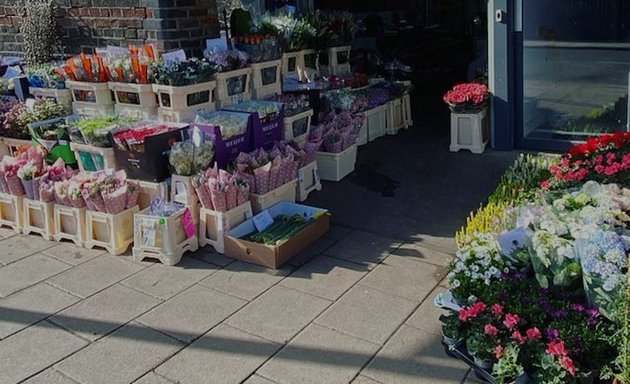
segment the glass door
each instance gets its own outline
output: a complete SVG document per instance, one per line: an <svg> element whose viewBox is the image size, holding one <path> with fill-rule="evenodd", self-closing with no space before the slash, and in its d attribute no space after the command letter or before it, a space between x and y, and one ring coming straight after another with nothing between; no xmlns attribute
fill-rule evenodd
<svg viewBox="0 0 630 384"><path fill-rule="evenodd" d="M517 62L517 78L522 76L522 90L517 80L518 104L517 113L522 119L522 126L517 136L517 144L524 147L551 149L561 149L573 141L581 141L590 136L628 130L628 101L630 66L630 0L524 0L515 2L522 8L522 40L516 44L522 47L522 59Z"/></svg>

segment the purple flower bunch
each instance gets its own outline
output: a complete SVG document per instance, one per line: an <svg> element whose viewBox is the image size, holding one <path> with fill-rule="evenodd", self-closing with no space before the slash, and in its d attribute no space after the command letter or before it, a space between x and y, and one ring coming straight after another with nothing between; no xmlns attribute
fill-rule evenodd
<svg viewBox="0 0 630 384"><path fill-rule="evenodd" d="M230 50L215 52L206 51L204 51L204 55L210 62L216 66L219 72L223 72L235 70L247 67L249 62L249 56L244 52L236 50Z"/></svg>

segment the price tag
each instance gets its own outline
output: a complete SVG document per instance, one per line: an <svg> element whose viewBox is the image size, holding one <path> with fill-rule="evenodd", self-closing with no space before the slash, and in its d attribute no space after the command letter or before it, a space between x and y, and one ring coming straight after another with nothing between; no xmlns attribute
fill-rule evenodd
<svg viewBox="0 0 630 384"><path fill-rule="evenodd" d="M180 49L175 51L169 52L162 54L162 59L163 59L166 66L170 66L175 63L178 63L186 61L187 57L184 51Z"/></svg>
<svg viewBox="0 0 630 384"><path fill-rule="evenodd" d="M189 209L187 208L184 212L182 216L182 226L187 237L188 238L195 236L196 232L195 226Z"/></svg>
<svg viewBox="0 0 630 384"><path fill-rule="evenodd" d="M253 217L253 221L254 225L259 232L263 231L271 225L272 225L274 221L270 214L268 210L264 210L264 211L260 213Z"/></svg>

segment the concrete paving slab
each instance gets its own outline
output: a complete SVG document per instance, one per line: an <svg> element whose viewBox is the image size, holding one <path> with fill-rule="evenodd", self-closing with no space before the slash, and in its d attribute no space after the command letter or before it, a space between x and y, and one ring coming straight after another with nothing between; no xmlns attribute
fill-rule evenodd
<svg viewBox="0 0 630 384"><path fill-rule="evenodd" d="M336 243L336 241L328 238L323 237L319 239L297 255L290 259L287 264L294 267L299 267L307 263L314 258L321 254L326 250Z"/></svg>
<svg viewBox="0 0 630 384"><path fill-rule="evenodd" d="M177 352L183 345L169 337L136 323L130 323L104 338L90 345L86 348L64 360L55 366L55 369L81 383L98 384L128 384L143 376L153 368Z"/></svg>
<svg viewBox="0 0 630 384"><path fill-rule="evenodd" d="M133 383L135 384L174 384L173 382L153 372L149 372L149 373L138 380Z"/></svg>
<svg viewBox="0 0 630 384"><path fill-rule="evenodd" d="M88 261L98 256L105 255L105 251L98 249L89 249L77 246L73 243L64 242L62 243L54 243L55 246L45 249L42 253L55 258L66 263L73 265L78 265Z"/></svg>
<svg viewBox="0 0 630 384"><path fill-rule="evenodd" d="M17 261L9 265L0 268L0 297L6 297L13 293L28 287L71 268L68 264L63 263L52 258L40 254L36 254Z"/></svg>
<svg viewBox="0 0 630 384"><path fill-rule="evenodd" d="M441 324L439 320L440 315L445 314L445 311L434 306L433 302L437 294L445 291L445 289L438 286L427 297L413 314L408 319L405 324L432 334L436 336L441 336Z"/></svg>
<svg viewBox="0 0 630 384"><path fill-rule="evenodd" d="M44 283L39 284L16 293L0 301L0 340L23 329L41 320L78 302L78 298Z"/></svg>
<svg viewBox="0 0 630 384"><path fill-rule="evenodd" d="M272 341L280 343L285 343L294 336L330 305L330 301L277 285L246 306L227 320L226 324Z"/></svg>
<svg viewBox="0 0 630 384"><path fill-rule="evenodd" d="M417 304L412 301L395 296L367 287L357 285L351 289L319 317L314 322L320 325L380 345L386 341L413 311Z"/></svg>
<svg viewBox="0 0 630 384"><path fill-rule="evenodd" d="M155 369L157 373L179 384L228 384L239 383L245 380L282 346L231 327L220 325L197 340L188 347Z"/></svg>
<svg viewBox="0 0 630 384"><path fill-rule="evenodd" d="M87 342L48 322L41 322L0 342L0 384L14 384L30 377L85 346Z"/></svg>
<svg viewBox="0 0 630 384"><path fill-rule="evenodd" d="M402 256L391 255L367 275L359 284L370 287L420 303L442 279L446 274L444 268L435 266L431 264L415 261Z"/></svg>
<svg viewBox="0 0 630 384"><path fill-rule="evenodd" d="M23 382L22 384L80 384L75 381L65 376L59 372L52 369L47 369L41 373Z"/></svg>
<svg viewBox="0 0 630 384"><path fill-rule="evenodd" d="M249 379L244 382L243 384L279 384L272 381L270 380L258 375L252 375Z"/></svg>
<svg viewBox="0 0 630 384"><path fill-rule="evenodd" d="M331 224L329 231L323 236L330 239L331 239L335 241L338 241L344 238L352 232L352 228L334 224Z"/></svg>
<svg viewBox="0 0 630 384"><path fill-rule="evenodd" d="M195 252L190 254L191 257L219 266L224 267L235 261L235 260L226 256L218 253L210 246L207 247L201 248Z"/></svg>
<svg viewBox="0 0 630 384"><path fill-rule="evenodd" d="M0 239L7 239L7 238L19 235L12 229L5 227L0 227Z"/></svg>
<svg viewBox="0 0 630 384"><path fill-rule="evenodd" d="M324 252L327 255L356 263L371 269L401 245L400 241L393 239L361 231L353 231L339 242Z"/></svg>
<svg viewBox="0 0 630 384"><path fill-rule="evenodd" d="M127 323L161 303L158 299L152 297L124 286L117 284L94 295L51 317L51 321L90 341L96 340Z"/></svg>
<svg viewBox="0 0 630 384"><path fill-rule="evenodd" d="M258 370L258 373L278 383L288 384L299 383L319 383L323 384L334 383L349 383L377 351L380 346L315 325L310 325L277 354Z"/></svg>
<svg viewBox="0 0 630 384"><path fill-rule="evenodd" d="M280 285L317 296L330 300L336 300L345 292L364 276L368 272L365 267L339 259L321 255L317 257L291 274L291 275L283 280Z"/></svg>
<svg viewBox="0 0 630 384"><path fill-rule="evenodd" d="M101 256L80 265L67 272L48 280L49 283L66 291L83 298L90 296L114 284L143 269L143 266L121 258L107 254Z"/></svg>
<svg viewBox="0 0 630 384"><path fill-rule="evenodd" d="M136 274L122 281L122 284L163 300L167 300L188 288L217 271L219 267L198 260L193 258L185 257L182 261L175 266L168 266L161 264L155 264Z"/></svg>
<svg viewBox="0 0 630 384"><path fill-rule="evenodd" d="M376 356L360 374L384 383L410 384L427 383L461 383L468 371L468 367L460 361L446 357L439 338L433 335L417 329L403 325L379 352Z"/></svg>
<svg viewBox="0 0 630 384"><path fill-rule="evenodd" d="M384 384L382 383L381 383L368 377L362 375L358 375L352 382L352 384Z"/></svg>
<svg viewBox="0 0 630 384"><path fill-rule="evenodd" d="M195 285L177 296L162 304L140 317L137 321L156 330L169 335L185 343L189 343L208 331L245 305L247 301L212 290L203 286Z"/></svg>
<svg viewBox="0 0 630 384"><path fill-rule="evenodd" d="M287 267L277 270L270 269L253 264L241 261L236 261L223 269L213 274L200 282L200 284L218 291L232 295L250 301L265 291L279 282L293 270Z"/></svg>
<svg viewBox="0 0 630 384"><path fill-rule="evenodd" d="M453 255L448 253L442 252L423 246L422 242L417 243L406 243L392 253L394 255L403 256L407 258L433 264L442 267L446 267L453 259Z"/></svg>
<svg viewBox="0 0 630 384"><path fill-rule="evenodd" d="M55 245L56 243L45 240L38 236L33 236L17 235L0 241L0 249L3 249L0 253L0 263L4 264L8 264L39 252Z"/></svg>

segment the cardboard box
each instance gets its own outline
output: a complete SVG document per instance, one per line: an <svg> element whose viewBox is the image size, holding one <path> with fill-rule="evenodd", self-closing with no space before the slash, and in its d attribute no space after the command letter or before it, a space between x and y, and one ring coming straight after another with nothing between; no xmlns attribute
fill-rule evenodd
<svg viewBox="0 0 630 384"><path fill-rule="evenodd" d="M191 127L198 127L203 134L211 140L214 146L215 156L215 160L218 164L220 168L224 169L230 163L242 152L250 152L253 150L252 125L252 115L248 113L224 111L219 111L215 112L200 113L198 122L191 125ZM218 124L225 119L230 117L244 125L243 131L230 137L224 137L221 128Z"/></svg>
<svg viewBox="0 0 630 384"><path fill-rule="evenodd" d="M247 220L231 230L225 237L225 251L227 256L271 268L278 268L325 234L329 229L329 214L327 210L286 202L281 202L269 208L269 214L273 217L283 214L291 216L299 214L307 218L316 217L315 221L291 238L279 244L274 246L257 243L240 239L248 234L255 231L254 218Z"/></svg>
<svg viewBox="0 0 630 384"><path fill-rule="evenodd" d="M268 150L272 148L275 142L282 140L284 133L284 104L282 103L271 101L256 100L254 101L246 102L230 106L224 109L237 112L252 114L251 115L253 149L262 148ZM258 112L248 112L257 104L266 104L270 106L274 106L278 108L278 112L265 116L260 117Z"/></svg>

